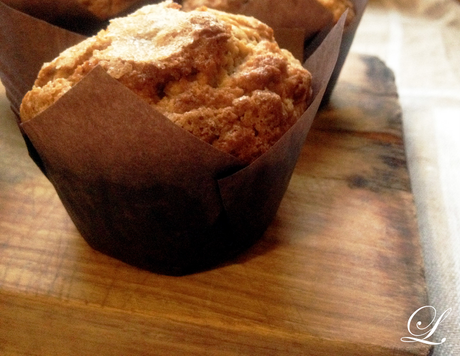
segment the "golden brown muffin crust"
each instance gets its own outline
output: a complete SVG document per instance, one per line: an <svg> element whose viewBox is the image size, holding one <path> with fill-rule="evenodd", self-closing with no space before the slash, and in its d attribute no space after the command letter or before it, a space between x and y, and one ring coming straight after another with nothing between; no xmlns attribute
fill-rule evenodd
<svg viewBox="0 0 460 356"><path fill-rule="evenodd" d="M133 91L178 125L208 143L249 163L266 151L293 125L305 110L311 93L311 76L289 52L280 49L274 39L272 29L253 18L206 9L189 12L180 11L180 6L169 1L156 5L147 6L126 17L113 20L107 29L62 53L57 59L44 65L39 74L34 87L25 97L21 106L21 120L28 120L47 108L52 102L61 96L97 65L101 66L107 73Z"/></svg>

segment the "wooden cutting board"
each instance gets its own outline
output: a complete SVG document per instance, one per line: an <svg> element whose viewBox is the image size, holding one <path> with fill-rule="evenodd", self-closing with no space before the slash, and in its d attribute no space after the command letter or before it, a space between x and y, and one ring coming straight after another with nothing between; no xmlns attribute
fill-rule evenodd
<svg viewBox="0 0 460 356"><path fill-rule="evenodd" d="M0 130L0 355L361 355L428 355L432 347L421 343L404 343L400 338L410 336L407 323L413 312L428 304L415 210L403 145L401 111L392 72L376 57L350 55L330 104L319 113L310 133L286 194L276 218L261 241L235 261L210 271L183 277L166 277L139 270L92 250L79 235L59 201L51 185L30 160L3 93L1 97ZM428 313L418 313L414 320L426 325L432 320Z"/></svg>

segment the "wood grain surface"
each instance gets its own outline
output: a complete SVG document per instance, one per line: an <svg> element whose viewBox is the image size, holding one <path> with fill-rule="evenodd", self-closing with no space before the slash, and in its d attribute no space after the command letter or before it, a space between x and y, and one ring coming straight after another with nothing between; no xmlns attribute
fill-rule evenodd
<svg viewBox="0 0 460 356"><path fill-rule="evenodd" d="M264 236L254 247L234 261L213 270L184 277L161 276L137 269L94 251L83 240L68 217L51 185L29 158L3 90L0 99L0 355L369 355L428 355L432 347L421 343L403 343L400 338L410 336L407 324L411 314L427 303L423 266L413 200L403 144L401 112L392 73L375 57L350 55L330 104L318 114L276 218ZM429 314L419 313L416 318L426 325L432 320Z"/></svg>

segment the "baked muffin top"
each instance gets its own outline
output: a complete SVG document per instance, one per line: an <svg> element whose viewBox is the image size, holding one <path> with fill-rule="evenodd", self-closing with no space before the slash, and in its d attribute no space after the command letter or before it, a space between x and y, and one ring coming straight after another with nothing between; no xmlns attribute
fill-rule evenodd
<svg viewBox="0 0 460 356"><path fill-rule="evenodd" d="M130 89L176 124L214 147L237 157L248 164L270 148L297 120L306 109L311 93L311 74L287 51L279 48L274 38L272 28L253 18L207 9L188 12L181 11L179 5L169 0L156 5L145 6L129 16L112 20L108 28L68 49L52 62L44 64L32 90L27 93L21 106L21 117L23 121L29 120L47 108L76 84L95 66L100 66L111 76Z"/></svg>

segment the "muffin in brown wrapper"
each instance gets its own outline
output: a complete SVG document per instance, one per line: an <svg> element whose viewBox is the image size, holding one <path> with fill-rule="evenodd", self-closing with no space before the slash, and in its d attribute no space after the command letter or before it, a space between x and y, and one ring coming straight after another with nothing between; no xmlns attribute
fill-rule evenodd
<svg viewBox="0 0 460 356"><path fill-rule="evenodd" d="M360 22L365 10L368 0L351 0L354 6L354 11L355 13L352 21L345 27L343 32L341 46L338 58L336 64L325 93L323 98L322 105L326 105L329 103L331 96L341 72L343 66L345 62L352 44L356 32L358 28ZM311 45L306 47L305 46L305 51L312 50L315 46ZM322 37L321 33L318 37ZM317 42L321 42L318 39Z"/></svg>
<svg viewBox="0 0 460 356"><path fill-rule="evenodd" d="M2 0L5 4L22 12L56 25L79 32L87 33L93 30L98 30L105 21L116 16L121 16L148 3L153 4L162 0Z"/></svg>
<svg viewBox="0 0 460 356"><path fill-rule="evenodd" d="M308 131L320 104L339 52L344 21L343 17L304 65L312 74L313 101L305 113L274 146L251 164L246 165L231 155L220 151L181 129L97 66L53 105L32 119L19 124L32 157L54 186L67 211L84 239L95 249L133 265L158 273L176 275L188 274L213 267L233 257L248 247L261 237L275 215L288 184ZM72 43L78 43L82 38L11 9L0 3L0 43L8 42L15 55L2 52L0 56L0 74L15 113L24 94L32 85L38 70L34 59L21 63L21 52L32 53L42 47L36 36L44 39L49 34L49 54L43 54L36 62L53 58ZM27 29L36 27L40 30L28 33ZM22 17L20 22L10 23Z"/></svg>
<svg viewBox="0 0 460 356"><path fill-rule="evenodd" d="M104 20L100 19L86 7L81 4L78 0L1 0L7 5L17 10L34 17L55 25L72 31L81 33L86 35L98 30Z"/></svg>

